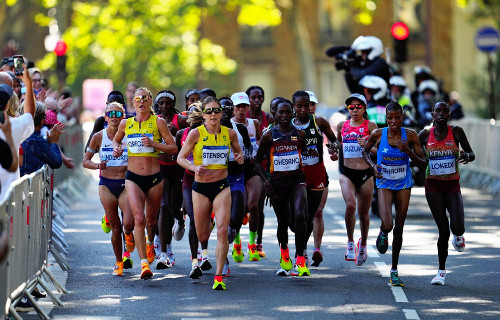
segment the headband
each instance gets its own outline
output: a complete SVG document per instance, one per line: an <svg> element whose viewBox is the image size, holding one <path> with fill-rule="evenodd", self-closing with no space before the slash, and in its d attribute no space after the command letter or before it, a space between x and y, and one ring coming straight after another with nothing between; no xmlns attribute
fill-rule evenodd
<svg viewBox="0 0 500 320"><path fill-rule="evenodd" d="M166 92L161 92L163 93L158 94L155 99L155 104L157 104L157 102L158 102L160 98L169 98L174 101L176 101L176 99L174 95L170 93Z"/></svg>

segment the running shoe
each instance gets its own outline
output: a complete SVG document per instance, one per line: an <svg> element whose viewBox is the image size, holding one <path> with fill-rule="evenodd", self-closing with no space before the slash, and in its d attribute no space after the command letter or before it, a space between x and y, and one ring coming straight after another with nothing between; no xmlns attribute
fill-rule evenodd
<svg viewBox="0 0 500 320"><path fill-rule="evenodd" d="M156 256L158 256L161 252L160 237L157 235L155 235L154 240L154 247Z"/></svg>
<svg viewBox="0 0 500 320"><path fill-rule="evenodd" d="M264 250L263 251L263 247L262 244L257 244L257 252L258 252L260 257L263 258L267 257L266 256L266 254Z"/></svg>
<svg viewBox="0 0 500 320"><path fill-rule="evenodd" d="M401 279L399 278L398 273L397 271L392 271L394 272L390 272L390 282L392 286L395 286L404 287L404 285Z"/></svg>
<svg viewBox="0 0 500 320"><path fill-rule="evenodd" d="M125 251L123 254L123 259L122 257L123 265L124 269L131 269L133 266L133 262L131 258L130 257L130 253L129 253Z"/></svg>
<svg viewBox="0 0 500 320"><path fill-rule="evenodd" d="M462 236L457 236L453 235L452 243L454 248L459 252L463 252L465 248L465 238Z"/></svg>
<svg viewBox="0 0 500 320"><path fill-rule="evenodd" d="M364 247L361 246L361 237L358 241L356 249L357 253L355 260L355 264L358 266L361 266L366 262L367 258L367 250L366 246Z"/></svg>
<svg viewBox="0 0 500 320"><path fill-rule="evenodd" d="M291 276L310 276L310 272L306 265L305 260L305 259L300 262L296 263L294 267L291 272Z"/></svg>
<svg viewBox="0 0 500 320"><path fill-rule="evenodd" d="M244 258L244 255L241 249L241 244L238 245L234 244L233 245L232 256L234 261L238 263L239 263L243 262Z"/></svg>
<svg viewBox="0 0 500 320"><path fill-rule="evenodd" d="M156 269L159 270L166 269L172 267L172 265L168 257L167 253L163 252L158 256L157 260Z"/></svg>
<svg viewBox="0 0 500 320"><path fill-rule="evenodd" d="M222 281L222 277L217 277L217 275L214 279L213 290L226 290L226 286L224 282Z"/></svg>
<svg viewBox="0 0 500 320"><path fill-rule="evenodd" d="M133 233L128 234L128 235L124 233L125 240L126 244L126 248L128 253L133 252L135 248L135 242Z"/></svg>
<svg viewBox="0 0 500 320"><path fill-rule="evenodd" d="M228 258L226 258L226 261L224 265L222 273L222 277L226 277L229 276L230 273L229 262Z"/></svg>
<svg viewBox="0 0 500 320"><path fill-rule="evenodd" d="M148 244L146 240L146 246L147 260L149 264L153 263L153 260L154 262L156 256L154 246L154 244Z"/></svg>
<svg viewBox="0 0 500 320"><path fill-rule="evenodd" d="M438 270L438 272L436 276L431 280L431 284L434 285L440 285L444 286L445 284L446 271L444 270Z"/></svg>
<svg viewBox="0 0 500 320"><path fill-rule="evenodd" d="M30 312L35 310L34 306L30 300L24 295L15 306L15 311L20 312Z"/></svg>
<svg viewBox="0 0 500 320"><path fill-rule="evenodd" d="M123 276L124 263L122 262L116 262L113 272L113 275L116 276Z"/></svg>
<svg viewBox="0 0 500 320"><path fill-rule="evenodd" d="M199 279L203 274L202 270L201 269L198 265L199 264L194 264L190 273L190 278L193 279Z"/></svg>
<svg viewBox="0 0 500 320"><path fill-rule="evenodd" d="M291 271L290 270L286 270L282 268L280 268L276 273L276 275L281 276L290 276Z"/></svg>
<svg viewBox="0 0 500 320"><path fill-rule="evenodd" d="M185 232L185 225L184 221L182 225L179 224L179 220L177 219L173 219L175 220L172 232L175 240L178 241L182 240L183 237Z"/></svg>
<svg viewBox="0 0 500 320"><path fill-rule="evenodd" d="M104 214L103 218L102 216L101 225L102 229L105 233L109 233L111 231L111 227L109 222L105 214Z"/></svg>
<svg viewBox="0 0 500 320"><path fill-rule="evenodd" d="M385 237L382 233L382 231L380 231L378 236L376 240L376 245L377 249L381 254L385 254L388 248L388 238L387 234Z"/></svg>
<svg viewBox="0 0 500 320"><path fill-rule="evenodd" d="M175 256L173 252L172 251L172 246L173 245L169 244L167 246L167 255L170 261L172 266L176 265L175 264Z"/></svg>
<svg viewBox="0 0 500 320"><path fill-rule="evenodd" d="M243 217L242 223L243 225L247 225L247 224L249 220L249 213L245 213L247 214Z"/></svg>
<svg viewBox="0 0 500 320"><path fill-rule="evenodd" d="M250 261L260 261L260 256L258 252L255 244L249 245L251 244L248 244L249 260Z"/></svg>
<svg viewBox="0 0 500 320"><path fill-rule="evenodd" d="M290 271L293 267L292 261L291 260L289 256L288 249L284 250L280 250L282 251L280 254L280 264L281 268L287 271ZM284 251L286 252L283 252Z"/></svg>
<svg viewBox="0 0 500 320"><path fill-rule="evenodd" d="M348 242L345 254L345 260L348 261L354 261L356 256L354 242Z"/></svg>
<svg viewBox="0 0 500 320"><path fill-rule="evenodd" d="M311 266L318 267L323 260L323 258L322 254L319 249L314 249L314 251L312 257L313 262Z"/></svg>
<svg viewBox="0 0 500 320"><path fill-rule="evenodd" d="M141 276L140 274L141 279L145 279L143 280L149 279L153 277L153 274L149 267L149 264L145 262L144 261L141 265Z"/></svg>
<svg viewBox="0 0 500 320"><path fill-rule="evenodd" d="M206 271L207 271L213 268L209 260L208 255L207 257L203 257L201 261L200 266L201 270Z"/></svg>

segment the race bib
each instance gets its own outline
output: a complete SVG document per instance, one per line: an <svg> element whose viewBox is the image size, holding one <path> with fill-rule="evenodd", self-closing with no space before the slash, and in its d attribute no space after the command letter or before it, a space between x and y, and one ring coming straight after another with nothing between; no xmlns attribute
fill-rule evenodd
<svg viewBox="0 0 500 320"><path fill-rule="evenodd" d="M123 152L121 156L117 158L113 157L113 148L105 147L104 146L101 150L101 155L100 160L103 161L107 161L106 165L109 166L127 166L128 164L128 159L127 148L123 148Z"/></svg>
<svg viewBox="0 0 500 320"><path fill-rule="evenodd" d="M384 179L395 180L399 180L405 178L406 176L407 165L406 164L400 165L391 165L381 164L383 177Z"/></svg>
<svg viewBox="0 0 500 320"><path fill-rule="evenodd" d="M228 160L229 148L228 146L203 146L202 153L202 164L209 165L226 165Z"/></svg>
<svg viewBox="0 0 500 320"><path fill-rule="evenodd" d="M311 156L303 154L302 155L302 162L304 166L308 166L313 165L319 163L319 156ZM316 145L310 145L312 146L308 146L308 150L315 150L317 154L318 152Z"/></svg>
<svg viewBox="0 0 500 320"><path fill-rule="evenodd" d="M344 158L361 158L362 156L362 147L359 145L357 140L344 140L343 143L343 148Z"/></svg>
<svg viewBox="0 0 500 320"><path fill-rule="evenodd" d="M131 134L127 136L127 142L128 148L131 153L150 153L154 152L154 148L150 147L144 146L141 140L143 136L140 132L135 134ZM145 133L147 134L143 134L151 139L153 139L153 134Z"/></svg>
<svg viewBox="0 0 500 320"><path fill-rule="evenodd" d="M299 169L300 165L300 157L298 153L298 151L290 151L292 152L275 153L273 159L273 165L274 171L293 171Z"/></svg>
<svg viewBox="0 0 500 320"><path fill-rule="evenodd" d="M431 158L430 157L429 162L430 174L433 175L443 175L452 174L456 172L455 160L455 156L451 155L447 156Z"/></svg>

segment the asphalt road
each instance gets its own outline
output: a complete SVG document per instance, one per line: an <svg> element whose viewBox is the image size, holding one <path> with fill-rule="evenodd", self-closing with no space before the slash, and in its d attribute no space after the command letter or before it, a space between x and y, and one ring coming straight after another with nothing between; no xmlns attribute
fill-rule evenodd
<svg viewBox="0 0 500 320"><path fill-rule="evenodd" d="M135 265L120 278L111 275L114 261L109 235L102 232L99 221L104 213L97 194L97 181L90 184L84 200L76 203L66 221L68 228L64 231L70 248L67 258L72 268L68 273L66 287L71 293L61 296L64 306L50 309L51 318L57 319L282 319L500 319L500 200L467 188L462 189L466 211L466 250L460 254L450 245L445 286L433 286L429 284L437 271L437 230L425 200L423 188L414 188L403 236L404 240L400 258L399 273L405 285L404 289L389 286L389 273L391 257L391 246L386 254L380 256L374 246L380 223L378 218L372 217L369 237L368 260L362 268L344 260L346 237L343 219L344 205L340 192L336 167L329 162L330 184L329 199L325 211L325 232L322 249L325 259L319 268L311 267L311 277L279 277L274 274L279 267L279 250L276 238L276 219L271 208L266 208L264 247L267 257L258 262L250 262L246 254L244 263L236 264L230 257L231 271L226 291L212 291L214 270L207 271L200 280L190 280L189 273L191 266L187 235L179 242L174 240L173 249L176 256L176 265L171 269L156 271L153 266L154 278L146 281L139 279L139 260L136 250L132 254ZM242 228L242 242L245 247L248 242L248 225ZM214 258L215 231L209 244L209 255ZM24 319L35 319L36 313L24 314ZM313 247L312 238L308 249L311 256ZM359 238L359 225L354 237ZM289 242L293 244L293 232Z"/></svg>

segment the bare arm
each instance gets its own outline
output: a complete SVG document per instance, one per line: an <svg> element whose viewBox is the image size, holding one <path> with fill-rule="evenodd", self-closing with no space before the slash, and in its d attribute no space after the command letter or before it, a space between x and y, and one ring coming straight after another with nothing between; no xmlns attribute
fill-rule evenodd
<svg viewBox="0 0 500 320"><path fill-rule="evenodd" d="M378 165L373 163L370 158L368 154L372 148L373 147L380 141L382 132L382 129L377 129L373 131L372 132L363 148L362 154L364 159L370 166L374 171L374 173L375 177L380 178L382 177L382 173L378 172L379 167Z"/></svg>
<svg viewBox="0 0 500 320"><path fill-rule="evenodd" d="M119 157L121 156L123 152L122 145L122 141L124 137L125 133L124 131L125 129L127 120L125 119L124 119L120 122L117 133L115 135L112 144L113 142L113 156L115 157Z"/></svg>
<svg viewBox="0 0 500 320"><path fill-rule="evenodd" d="M26 66L23 62L23 69L24 67L22 78L22 80L26 88L26 94L24 104L24 113L30 113L34 119L35 107L35 94L34 96L32 81Z"/></svg>
<svg viewBox="0 0 500 320"><path fill-rule="evenodd" d="M99 149L101 145L102 141L102 136L103 132L101 131L93 135L93 137L90 142L81 165L85 168L94 170L99 169L103 169L107 168L105 162L97 163L96 163L91 160L94 155Z"/></svg>
<svg viewBox="0 0 500 320"><path fill-rule="evenodd" d="M178 150L173 137L169 130L165 120L161 118L157 118L157 124L159 132L165 143L154 141L143 135L143 139L148 141L148 143L143 142L145 146L151 146L157 150L164 152L164 153L175 154L179 151Z"/></svg>
<svg viewBox="0 0 500 320"><path fill-rule="evenodd" d="M6 142L9 147L11 155L11 162L9 167L4 169L10 172L16 172L19 165L19 148L15 146L13 141L10 122L9 116L7 114L6 110L4 110L4 124L0 123L0 130L4 131L5 137ZM5 165L8 166L8 164Z"/></svg>
<svg viewBox="0 0 500 320"><path fill-rule="evenodd" d="M427 165L427 161L425 156L422 150L420 142L417 134L414 130L410 129L405 129L407 132L407 140L396 141L396 147L401 151L407 154L414 163L418 166L422 168ZM414 148L410 148L411 145Z"/></svg>
<svg viewBox="0 0 500 320"><path fill-rule="evenodd" d="M262 181L266 181L267 179L265 173L265 169L261 167L262 159L263 159L265 154L267 154L270 148L272 141L272 135L271 131L267 131L262 137L260 143L260 145L255 158L255 168L260 177L261 177Z"/></svg>
<svg viewBox="0 0 500 320"><path fill-rule="evenodd" d="M471 148L465 133L461 127L457 126L453 128L453 133L455 137L457 137L459 144L462 148L463 149L460 153L459 160L461 163L466 164L475 160L475 155Z"/></svg>
<svg viewBox="0 0 500 320"><path fill-rule="evenodd" d="M231 147L234 155L235 161L239 164L243 164L244 162L244 157L243 157L241 148L238 142L238 137L236 132L232 129L228 129L230 139L231 143Z"/></svg>

